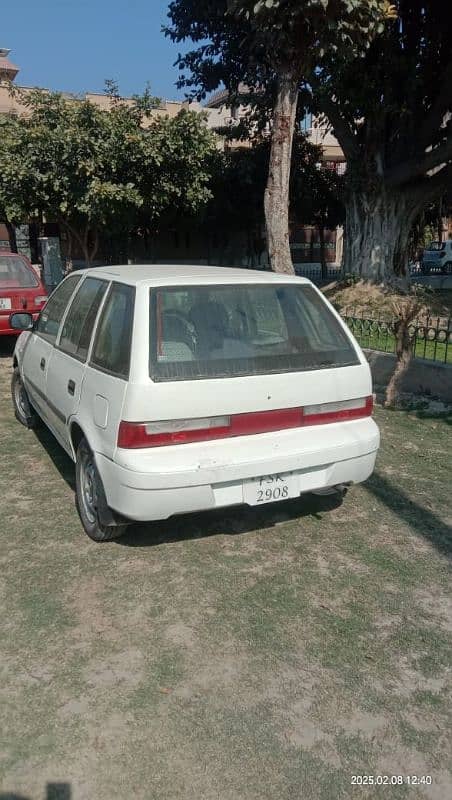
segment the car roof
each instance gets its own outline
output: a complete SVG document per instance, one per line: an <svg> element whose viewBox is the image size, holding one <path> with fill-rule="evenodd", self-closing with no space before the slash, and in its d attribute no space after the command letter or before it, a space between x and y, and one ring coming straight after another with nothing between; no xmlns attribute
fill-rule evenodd
<svg viewBox="0 0 452 800"><path fill-rule="evenodd" d="M4 256L24 259L28 262L28 258L24 254L6 250L0 249L0 257Z"/></svg>
<svg viewBox="0 0 452 800"><path fill-rule="evenodd" d="M229 268L213 266L193 265L144 264L142 265L124 265L105 267L96 267L79 271L83 274L87 274L133 285L145 284L149 286L198 284L259 283L279 283L286 282L311 283L307 279L298 277L292 274L286 274L240 268Z"/></svg>

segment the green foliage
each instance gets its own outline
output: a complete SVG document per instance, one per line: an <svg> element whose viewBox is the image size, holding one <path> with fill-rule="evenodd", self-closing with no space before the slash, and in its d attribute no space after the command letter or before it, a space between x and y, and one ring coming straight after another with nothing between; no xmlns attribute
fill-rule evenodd
<svg viewBox="0 0 452 800"><path fill-rule="evenodd" d="M292 158L290 201L291 215L301 223L333 229L345 222L345 209L343 203L344 184L345 178L334 171L327 168L321 160L322 156L322 148L309 143L306 138L300 134L295 137Z"/></svg>
<svg viewBox="0 0 452 800"><path fill-rule="evenodd" d="M165 31L175 42L190 40L196 45L177 60L181 73L178 86L187 88L191 96L200 99L223 83L233 98L240 94L240 84L251 87L259 101L263 95L273 100L272 143L265 194L265 210L268 250L272 270L290 272L293 268L288 242L288 205L292 141L299 93L303 84L307 87L325 58L338 55L348 58L368 47L370 41L381 29L388 12L387 0L291 0L173 0L168 7L171 24Z"/></svg>
<svg viewBox="0 0 452 800"><path fill-rule="evenodd" d="M246 231L261 229L264 222L264 195L270 152L270 142L267 137L250 147L228 149L224 152L217 152L211 185L212 199L206 209L207 218L219 228ZM335 173L321 165L321 147L311 144L303 133L299 132L295 135L292 156L290 199L291 216L299 222L310 225L321 225L326 228L334 228L344 221L344 209L341 199L343 178L338 177Z"/></svg>
<svg viewBox="0 0 452 800"><path fill-rule="evenodd" d="M37 90L20 96L28 114L20 118L9 116L0 118L2 133L0 144L0 204L10 219L19 220L42 216L63 223L86 246L87 230L130 228L140 223L152 227L166 211L196 212L209 198L210 159L215 149L214 139L198 114L183 111L174 120L163 116L150 118L150 112L157 102L147 89L143 96L131 102L122 101L113 82L107 85L110 110L102 110L88 101L65 99L62 95Z"/></svg>
<svg viewBox="0 0 452 800"><path fill-rule="evenodd" d="M173 0L169 5L170 25L164 30L176 43L188 39L197 44L196 48L179 57L178 64L181 70L179 85L188 88L191 94L201 98L223 83L231 91L237 90L241 81L254 88L270 86L276 75L289 72L300 80L308 77L325 55L345 51L349 57L352 51L366 47L372 37L382 28L384 18L388 12L388 3L383 0L306 0L302 3L297 0Z"/></svg>
<svg viewBox="0 0 452 800"><path fill-rule="evenodd" d="M386 184L390 188L409 192L413 202L417 204L419 213L451 185L452 171L444 167L435 173L431 171L452 163L452 123L446 119L452 110L452 61L450 47L452 36L452 17L449 4L436 0L414 3L409 0L397 0L397 21L386 26L384 32L374 39L365 54L353 59L329 58L316 78L314 86L315 100L328 117L349 161L349 183L352 191L365 189L369 194Z"/></svg>
<svg viewBox="0 0 452 800"><path fill-rule="evenodd" d="M449 4L438 0L413 3L409 0L397 0L397 21L386 26L382 34L375 38L364 55L352 59L328 58L313 80L314 100L328 118L347 158L348 166L346 183L351 200L350 215L353 225L346 233L346 269L373 278L390 282L396 277L405 276L408 262L422 245L424 221L428 222L436 202L452 186L452 62L450 44L452 37L452 17ZM388 225L366 243L374 255L370 259L372 266L347 252L347 241L365 236L367 218L391 201L404 210L390 230ZM357 221L352 208L357 197L361 218ZM394 255L383 263L379 254L393 250ZM358 224L362 224L362 234L356 233Z"/></svg>

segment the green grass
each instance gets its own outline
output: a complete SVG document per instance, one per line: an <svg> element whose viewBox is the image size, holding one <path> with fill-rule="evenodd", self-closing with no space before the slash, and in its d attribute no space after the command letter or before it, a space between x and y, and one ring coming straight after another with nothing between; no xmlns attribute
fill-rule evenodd
<svg viewBox="0 0 452 800"><path fill-rule="evenodd" d="M377 408L376 417L382 432L382 446L375 474L365 485L351 489L342 507L327 499L304 499L259 509L235 509L175 518L159 524L133 526L122 542L96 546L83 534L73 505L73 468L50 435L21 429L11 413L8 384L11 362L0 358L0 512L3 523L0 534L0 666L0 783L4 791L33 800L42 800L48 783L67 783L76 798L159 800L272 800L407 797L449 797L452 792L450 737L452 710L450 667L452 662L450 564L451 552L451 420ZM351 774L432 774L436 796L419 787L350 788Z"/></svg>

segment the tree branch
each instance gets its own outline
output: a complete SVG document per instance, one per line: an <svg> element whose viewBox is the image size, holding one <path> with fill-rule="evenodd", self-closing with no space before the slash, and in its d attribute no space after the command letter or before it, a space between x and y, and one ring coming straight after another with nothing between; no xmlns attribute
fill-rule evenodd
<svg viewBox="0 0 452 800"><path fill-rule="evenodd" d="M347 161L358 155L358 148L353 130L351 126L341 114L337 105L330 97L323 96L320 100L319 106L328 119L332 126L333 131L341 146Z"/></svg>
<svg viewBox="0 0 452 800"><path fill-rule="evenodd" d="M99 246L99 233L97 227L94 230L94 240L93 244L89 258L90 258L90 262L94 261L94 259L97 254Z"/></svg>
<svg viewBox="0 0 452 800"><path fill-rule="evenodd" d="M73 226L66 220L65 219L61 219L60 221L63 226L67 228L67 229L71 234L78 242L82 248L83 250L83 247L84 243L82 238L77 229Z"/></svg>
<svg viewBox="0 0 452 800"><path fill-rule="evenodd" d="M406 189L413 195L413 198L418 198L418 202L423 206L428 202L437 198L444 193L452 181L452 164L443 168L433 176L420 179Z"/></svg>
<svg viewBox="0 0 452 800"><path fill-rule="evenodd" d="M440 128L446 113L451 110L452 102L452 60L446 68L441 78L440 88L436 99L428 115L421 128L420 135L420 141L426 146L431 143L432 139Z"/></svg>
<svg viewBox="0 0 452 800"><path fill-rule="evenodd" d="M426 152L421 160L413 159L393 168L386 173L386 181L388 185L396 187L408 182L421 175L425 175L436 167L448 163L452 158L452 136L448 136L450 137L441 145Z"/></svg>

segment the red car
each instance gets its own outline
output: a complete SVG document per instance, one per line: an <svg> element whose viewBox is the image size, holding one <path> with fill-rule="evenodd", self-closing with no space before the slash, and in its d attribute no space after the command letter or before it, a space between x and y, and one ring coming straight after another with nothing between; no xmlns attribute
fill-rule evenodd
<svg viewBox="0 0 452 800"><path fill-rule="evenodd" d="M33 318L36 319L47 300L46 290L38 275L26 257L15 253L0 251L0 335L18 335L19 331L11 329L9 320L12 313L26 311L33 314Z"/></svg>

